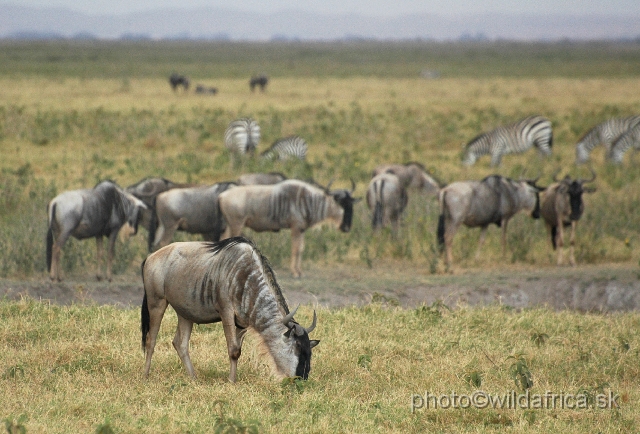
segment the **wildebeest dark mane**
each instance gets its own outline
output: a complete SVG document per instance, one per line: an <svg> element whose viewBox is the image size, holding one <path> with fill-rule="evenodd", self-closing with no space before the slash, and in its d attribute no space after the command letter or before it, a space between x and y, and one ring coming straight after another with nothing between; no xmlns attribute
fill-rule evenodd
<svg viewBox="0 0 640 434"><path fill-rule="evenodd" d="M264 271L264 275L278 302L285 312L285 315L290 313L289 308L284 296L281 288L276 279L275 273L269 261L261 252L252 240L241 236L237 236L214 242L206 242L207 250L210 253L215 255L227 248L244 243L250 245L260 258L261 264Z"/></svg>

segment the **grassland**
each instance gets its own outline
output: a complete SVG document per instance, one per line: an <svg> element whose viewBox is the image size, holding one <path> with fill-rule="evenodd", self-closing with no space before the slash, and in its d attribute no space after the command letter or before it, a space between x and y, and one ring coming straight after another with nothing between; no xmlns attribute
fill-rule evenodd
<svg viewBox="0 0 640 434"><path fill-rule="evenodd" d="M100 179L111 178L126 186L144 177L160 175L179 182L211 183L236 178L242 171L271 170L345 187L354 179L361 197L374 165L383 162L420 161L444 182L480 178L494 172L513 177L541 175L545 185L557 169L575 176L588 176L587 168L574 166L574 144L587 129L609 117L640 113L640 44L509 44L364 43L341 44L260 44L52 42L28 43L0 41L0 278L45 280L44 240L47 202L62 190L91 187ZM58 307L26 300L0 303L0 385L7 392L0 400L1 415L33 432L91 431L103 423L118 432L209 432L217 421L259 423L260 431L351 431L355 432L444 431L477 432L508 425L514 432L630 432L638 429L638 313L591 315L543 310L514 312L498 307L449 311L438 304L404 311L377 301L364 308L321 310L321 338L309 383L270 381L251 341L247 342L237 386L226 385L227 366L221 327L199 327L193 338L193 358L201 377L197 382L188 381L170 344L171 314L166 319L150 382L141 381L137 311L93 306ZM443 271L435 247L436 201L414 194L398 240L387 233L372 235L367 207L358 205L349 235L326 229L308 231L303 264L364 268L395 261L401 269L437 274ZM630 154L621 167L607 166L599 149L592 154L598 192L585 197L586 211L578 227L577 257L578 263L637 267L639 260L640 170ZM621 408L613 410L443 410L410 412L411 393L473 392L476 371L485 390L501 394L515 387L512 366L520 358L533 375L533 392L614 392L620 395ZM543 224L518 215L509 226L509 252L503 259L496 230L491 229L480 261L473 260L478 231L461 230L453 246L461 277L469 267L517 272L522 267L556 267ZM535 112L552 119L555 143L552 157L544 159L533 152L505 158L501 167L492 170L484 159L468 170L460 166L461 145L480 132ZM308 164L281 164L256 161L234 164L223 150L222 136L229 121L238 116L252 116L262 125L262 149L281 136L298 133L309 142ZM95 259L94 242L71 240L64 248L63 267L75 280L90 279ZM135 279L146 246L142 236L118 243L115 270L120 278ZM277 268L286 274L290 240L285 230L279 234L250 234ZM221 91L215 97L171 92L166 78L174 69ZM248 76L264 70L273 78L265 94L248 92ZM419 77L424 69L440 72L438 80Z"/></svg>

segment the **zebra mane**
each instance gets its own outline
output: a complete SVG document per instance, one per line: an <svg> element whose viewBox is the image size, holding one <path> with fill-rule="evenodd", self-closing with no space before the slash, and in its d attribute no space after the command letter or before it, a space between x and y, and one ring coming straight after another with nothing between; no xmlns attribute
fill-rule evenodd
<svg viewBox="0 0 640 434"><path fill-rule="evenodd" d="M465 149L467 149L467 150L474 145L480 140L486 137L489 133L488 132L484 132L479 134L473 138L466 144Z"/></svg>
<svg viewBox="0 0 640 434"><path fill-rule="evenodd" d="M289 308L282 292L282 290L276 279L275 273L272 268L270 263L266 257L261 252L255 244L250 239L240 236L228 238L217 242L209 242L205 243L207 247L207 251L215 255L219 253L223 250L239 244L248 244L258 255L264 272L264 276L278 303L285 310L285 315L290 313Z"/></svg>

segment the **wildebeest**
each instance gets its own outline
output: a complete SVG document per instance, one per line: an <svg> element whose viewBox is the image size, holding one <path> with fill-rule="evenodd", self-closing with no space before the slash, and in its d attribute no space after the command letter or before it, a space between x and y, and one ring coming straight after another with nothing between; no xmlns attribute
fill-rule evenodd
<svg viewBox="0 0 640 434"><path fill-rule="evenodd" d="M217 242L184 242L171 244L150 255L142 264L144 295L141 310L142 347L146 354L144 376L148 377L157 336L164 313L168 305L172 306L178 317L178 324L173 344L189 375L195 378L195 372L189 356L189 341L194 323L200 324L222 322L230 363L229 381L235 382L238 362L245 333L250 328L255 330L273 361L276 374L280 376L308 378L313 347L320 341L308 339L316 324L315 310L312 325L305 329L294 320L295 311L290 312L279 285L267 260L251 242L241 237L236 237Z"/></svg>
<svg viewBox="0 0 640 434"><path fill-rule="evenodd" d="M82 239L95 237L97 246L97 278L101 279L101 265L103 246L103 237L109 237L109 242L106 277L110 282L112 278L112 263L115 251L115 244L119 230L128 223L136 234L140 216L140 211L147 207L144 203L130 194L124 191L112 181L107 180L99 183L92 189L86 189L67 191L60 194L50 201L47 208L48 216L48 230L46 240L47 265L51 280L61 280L60 273L60 262L61 250L69 236Z"/></svg>
<svg viewBox="0 0 640 434"><path fill-rule="evenodd" d="M557 172L553 177L554 183L548 186L542 197L541 202L540 214L546 223L547 230L550 236L553 248L557 250L557 264L562 266L563 258L564 236L564 227L571 226L570 243L570 265L576 265L574 253L575 233L577 223L581 216L584 210L584 206L582 194L594 192L596 188L583 187L584 184L594 181L597 175L591 169L592 177L586 180L580 179L572 180L568 175L560 181L557 180Z"/></svg>
<svg viewBox="0 0 640 434"><path fill-rule="evenodd" d="M467 166L473 165L480 156L487 154L491 155L491 165L496 166L500 164L502 155L525 152L534 145L544 156L550 155L553 143L552 124L549 120L542 116L537 115L528 117L516 123L499 127L489 132L478 135L465 146L465 154L463 158L463 164Z"/></svg>
<svg viewBox="0 0 640 434"><path fill-rule="evenodd" d="M207 87L201 84L198 84L195 89L195 93L200 94L209 94L214 95L218 93L218 89L215 87Z"/></svg>
<svg viewBox="0 0 640 434"><path fill-rule="evenodd" d="M436 195L441 187L441 183L427 172L422 164L415 162L411 162L404 164L383 164L376 167L372 174L372 178L382 173L390 173L396 175L404 188L413 189L419 189L429 194Z"/></svg>
<svg viewBox="0 0 640 434"><path fill-rule="evenodd" d="M367 189L366 200L368 208L373 211L372 220L372 228L376 230L386 226L391 225L394 233L397 233L401 215L408 203L408 196L405 188L398 177L392 173L385 173L379 174L372 178Z"/></svg>
<svg viewBox="0 0 640 434"><path fill-rule="evenodd" d="M145 178L134 184L127 187L126 191L130 193L142 201L148 207L142 211L139 224L148 231L148 250L151 251L154 239L151 233L152 227L157 226L156 199L159 194L173 188L182 188L192 186L188 184L175 183L167 179L160 177L155 177L151 178Z"/></svg>
<svg viewBox="0 0 640 434"><path fill-rule="evenodd" d="M442 189L439 194L440 213L437 231L437 236L440 249L445 248L446 266L452 265L452 246L453 238L460 225L464 224L469 227L481 227L481 233L476 258L477 260L481 248L483 244L488 226L493 223L502 228L502 240L503 254L506 253L506 235L508 222L519 211L531 212L531 216L536 220L540 215L540 207L539 192L543 190L535 184L537 180L515 180L497 175L491 175L480 181L464 181L452 183Z"/></svg>
<svg viewBox="0 0 640 434"><path fill-rule="evenodd" d="M254 91L256 86L260 87L260 91L264 92L268 83L269 79L267 75L263 74L259 74L259 75L252 76L250 80L250 88L253 93Z"/></svg>
<svg viewBox="0 0 640 434"><path fill-rule="evenodd" d="M150 227L150 236L153 240L152 250L164 246L171 242L176 230L181 230L189 233L202 234L206 241L218 241L225 228L224 220L219 212L218 198L221 193L237 185L232 182L224 182L207 186L184 188L175 188L159 194L156 199L157 227Z"/></svg>
<svg viewBox="0 0 640 434"><path fill-rule="evenodd" d="M269 185L276 184L287 179L287 178L284 174L277 172L272 172L268 173L255 173L245 174L241 175L238 179L238 185Z"/></svg>
<svg viewBox="0 0 640 434"><path fill-rule="evenodd" d="M173 91L175 92L179 86L182 86L184 91L187 91L189 87L189 80L186 76L175 73L172 73L169 79L169 82Z"/></svg>
<svg viewBox="0 0 640 434"><path fill-rule="evenodd" d="M329 186L325 189L297 180L287 180L274 185L239 186L230 191L221 193L218 200L221 212L228 226L222 238L240 235L244 226L258 232L267 231L276 231L287 228L291 229L292 246L291 263L291 270L295 278L301 276L301 260L304 247L304 231L317 224L327 221L334 223L343 232L348 232L351 227L353 212L353 204L359 199L354 199L351 195L356 185L352 182L352 190L339 190L329 191Z"/></svg>

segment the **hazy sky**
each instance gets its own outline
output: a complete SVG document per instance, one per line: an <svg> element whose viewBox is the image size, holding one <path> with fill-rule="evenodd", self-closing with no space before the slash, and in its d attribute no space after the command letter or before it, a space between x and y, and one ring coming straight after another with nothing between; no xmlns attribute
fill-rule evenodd
<svg viewBox="0 0 640 434"><path fill-rule="evenodd" d="M294 9L312 12L335 13L356 13L360 15L389 16L417 13L452 14L464 12L478 13L487 12L497 12L512 13L517 12L546 14L551 13L596 14L619 14L640 15L640 0L395 0L227 0L59 0L35 0L1 1L0 3L14 3L26 6L64 7L73 10L94 15L125 14L131 12L164 8L192 9L204 6L239 10L251 10L264 13L270 13L285 9Z"/></svg>

